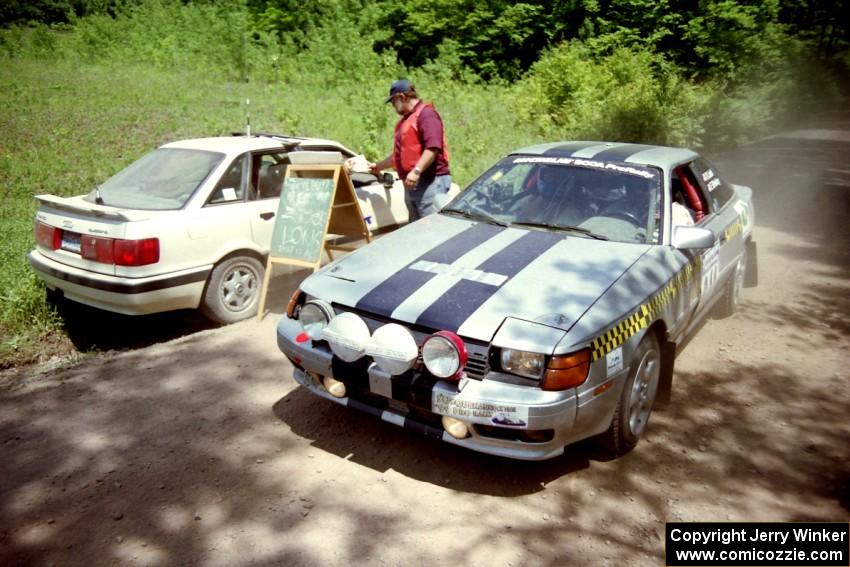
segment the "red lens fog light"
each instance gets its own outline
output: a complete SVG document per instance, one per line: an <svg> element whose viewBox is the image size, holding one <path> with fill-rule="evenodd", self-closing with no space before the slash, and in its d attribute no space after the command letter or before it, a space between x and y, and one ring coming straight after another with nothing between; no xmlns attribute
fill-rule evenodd
<svg viewBox="0 0 850 567"><path fill-rule="evenodd" d="M447 331L439 331L428 338L424 343L422 349L423 362L430 373L436 377L454 379L458 379L467 361L468 355L463 341L454 333Z"/></svg>

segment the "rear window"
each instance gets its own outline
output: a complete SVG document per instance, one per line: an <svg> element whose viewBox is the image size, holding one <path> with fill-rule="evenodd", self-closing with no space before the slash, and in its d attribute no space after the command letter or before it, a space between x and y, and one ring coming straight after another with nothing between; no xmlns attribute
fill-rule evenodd
<svg viewBox="0 0 850 567"><path fill-rule="evenodd" d="M97 203L98 195L101 203L110 206L132 209L157 210L171 210L181 208L211 172L225 158L224 154L209 151L173 148L159 148L147 154L108 180L86 196L86 200Z"/></svg>

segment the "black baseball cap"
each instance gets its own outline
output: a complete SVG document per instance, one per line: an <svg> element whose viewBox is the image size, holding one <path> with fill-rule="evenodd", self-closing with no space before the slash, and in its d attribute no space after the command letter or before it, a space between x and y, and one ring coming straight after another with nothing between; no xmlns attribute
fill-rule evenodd
<svg viewBox="0 0 850 567"><path fill-rule="evenodd" d="M389 91L389 95L385 101L385 103L389 103L395 95L409 92L413 90L413 85L409 80L405 79L400 79L393 82L391 86Z"/></svg>

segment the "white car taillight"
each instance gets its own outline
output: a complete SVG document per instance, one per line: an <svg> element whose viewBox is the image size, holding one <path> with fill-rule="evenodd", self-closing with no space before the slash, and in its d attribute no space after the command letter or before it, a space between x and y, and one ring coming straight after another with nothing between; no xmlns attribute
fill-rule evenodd
<svg viewBox="0 0 850 567"><path fill-rule="evenodd" d="M136 240L117 239L86 235L82 235L80 242L80 255L86 259L102 263L133 267L153 264L159 262L159 240L155 238Z"/></svg>
<svg viewBox="0 0 850 567"><path fill-rule="evenodd" d="M458 379L467 361L467 352L463 341L454 333L447 331L440 331L430 336L424 343L422 349L423 362L430 373L438 378Z"/></svg>
<svg viewBox="0 0 850 567"><path fill-rule="evenodd" d="M140 266L158 263L160 254L158 238L146 238L148 239L134 240L115 239L113 245L113 252L114 264L122 266Z"/></svg>
<svg viewBox="0 0 850 567"><path fill-rule="evenodd" d="M56 250L60 248L61 244L61 230L36 220L34 223L34 238L37 244L51 250Z"/></svg>
<svg viewBox="0 0 850 567"><path fill-rule="evenodd" d="M159 238L150 238L134 240L112 238L88 235L79 235L79 253L82 258L101 263L132 267L148 265L157 263L160 258ZM57 250L62 248L64 230L50 226L39 221L35 221L34 234L37 244L51 250ZM67 232L76 238L77 233Z"/></svg>

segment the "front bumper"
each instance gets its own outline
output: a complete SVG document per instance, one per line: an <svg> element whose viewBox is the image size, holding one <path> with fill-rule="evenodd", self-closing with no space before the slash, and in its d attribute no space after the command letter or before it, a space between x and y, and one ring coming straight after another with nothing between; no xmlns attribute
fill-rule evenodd
<svg viewBox="0 0 850 567"><path fill-rule="evenodd" d="M140 278L125 278L96 273L63 264L45 256L36 249L28 253L28 261L35 272L45 283L48 288L60 290L67 299L105 310L130 315L141 315L186 308L193 309L198 307L210 269L209 267L196 268L167 274Z"/></svg>
<svg viewBox="0 0 850 567"><path fill-rule="evenodd" d="M277 339L279 348L295 365L294 379L314 394L343 405L364 411L391 423L472 450L505 457L528 460L545 460L562 454L566 445L576 440L573 435L579 403L574 390L552 392L529 386L508 383L486 378L479 380L466 377L457 382L437 379L426 372L411 370L401 375L391 376L366 357L350 364L335 358L325 342L297 339L302 331L299 322L284 316L277 325ZM441 416L453 417L468 424L469 436L459 439L446 432L441 423ZM345 397L334 397L323 385L323 377L331 377L346 384Z"/></svg>

